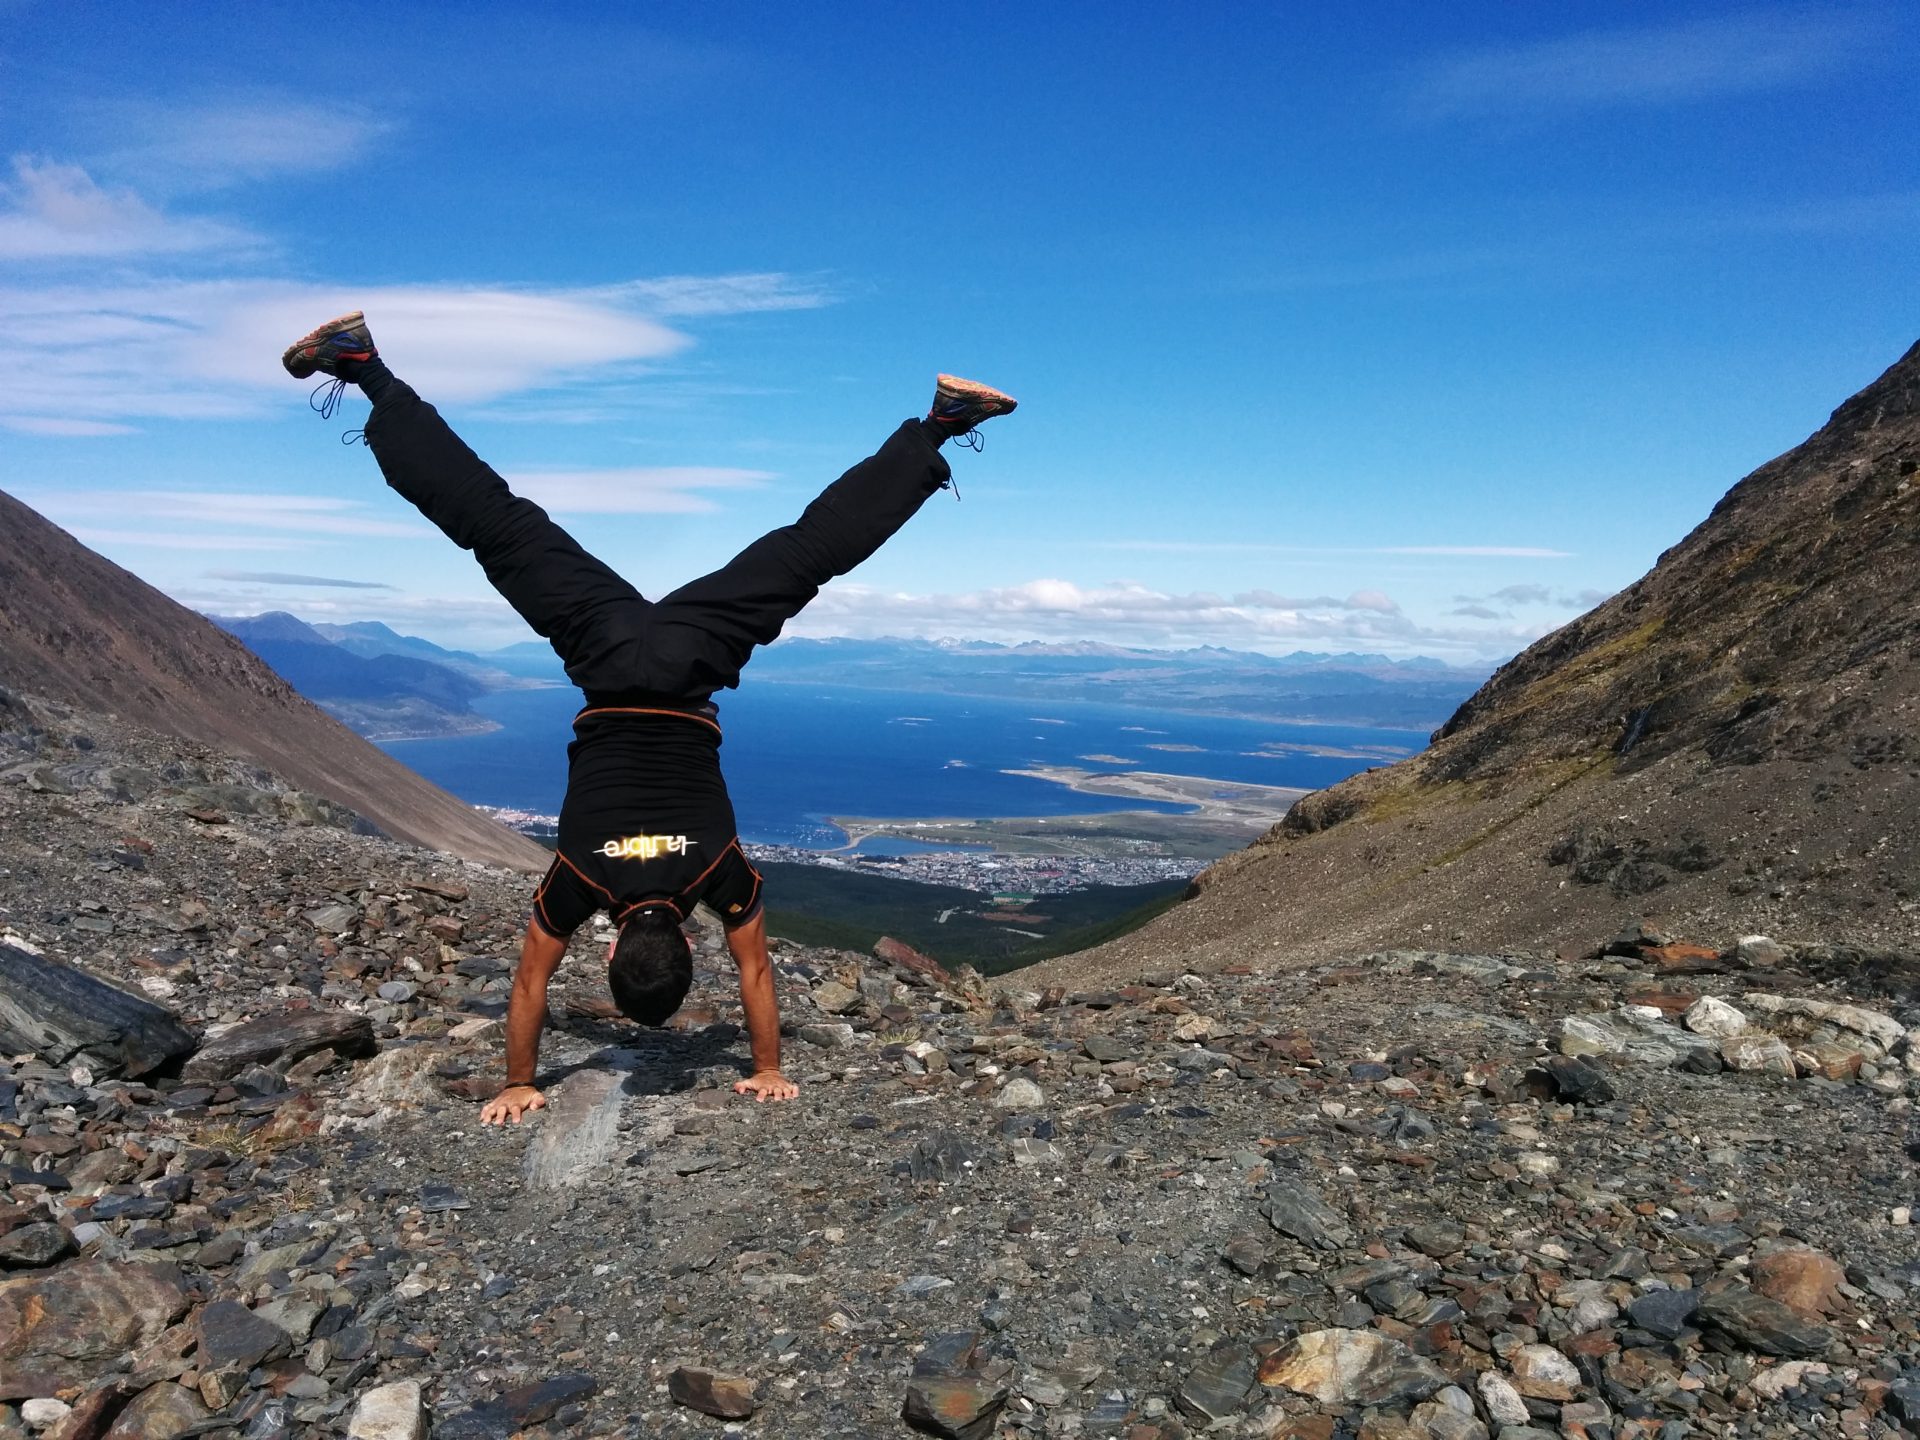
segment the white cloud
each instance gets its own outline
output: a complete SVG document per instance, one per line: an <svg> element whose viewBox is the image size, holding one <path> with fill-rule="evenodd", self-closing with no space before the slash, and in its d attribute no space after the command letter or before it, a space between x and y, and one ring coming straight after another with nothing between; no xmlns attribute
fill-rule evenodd
<svg viewBox="0 0 1920 1440"><path fill-rule="evenodd" d="M1823 6L1797 11L1783 9L1578 34L1445 55L1422 67L1414 79L1409 105L1418 116L1439 118L1481 113L1563 111L1618 105L1682 103L1777 89L1826 76L1871 56L1885 28L1865 13Z"/></svg>
<svg viewBox="0 0 1920 1440"><path fill-rule="evenodd" d="M620 467L600 469L538 472L515 471L505 475L515 492L558 514L703 513L719 508L695 491L757 487L773 477L772 472L718 467Z"/></svg>
<svg viewBox="0 0 1920 1440"><path fill-rule="evenodd" d="M1055 577L959 594L911 594L840 582L830 585L788 630L797 634L959 636L1002 640L1079 638L1151 645L1220 643L1255 649L1322 645L1409 654L1511 655L1538 632L1510 627L1491 630L1446 630L1418 626L1385 594L1365 590L1343 600L1330 597L1294 598L1257 590L1226 596L1202 592L1175 594L1128 582L1086 587Z"/></svg>
<svg viewBox="0 0 1920 1440"><path fill-rule="evenodd" d="M367 310L376 338L398 372L437 399L469 404L550 387L589 388L632 379L637 367L675 355L692 343L690 337L653 317L637 292L444 285L341 287L258 278L0 289L0 346L35 353L35 365L13 371L0 397L0 424L112 423L149 417L226 418L281 412L304 396L279 365L285 345L328 317L357 308ZM720 313L717 292L729 291L734 308L779 308L798 302L769 276L729 289L730 277L717 276L707 314Z"/></svg>
<svg viewBox="0 0 1920 1440"><path fill-rule="evenodd" d="M1273 544L1261 542L1229 542L1117 540L1086 542L1087 548L1164 553L1218 553L1292 555L1408 555L1444 557L1557 559L1574 558L1574 552L1544 547L1472 545L1376 546L1368 547Z"/></svg>
<svg viewBox="0 0 1920 1440"><path fill-rule="evenodd" d="M87 260L214 250L251 249L258 242L244 230L210 219L168 216L129 190L103 188L82 168L18 155L13 158L13 181L0 187L0 260Z"/></svg>

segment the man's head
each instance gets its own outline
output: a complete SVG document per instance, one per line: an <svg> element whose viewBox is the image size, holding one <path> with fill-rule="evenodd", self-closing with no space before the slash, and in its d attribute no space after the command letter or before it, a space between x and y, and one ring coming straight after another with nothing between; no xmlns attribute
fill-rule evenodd
<svg viewBox="0 0 1920 1440"><path fill-rule="evenodd" d="M625 1016L647 1026L661 1026L679 1007L691 987L692 970L690 948L674 911L664 906L650 906L635 913L623 923L609 953L609 984L616 1004Z"/></svg>

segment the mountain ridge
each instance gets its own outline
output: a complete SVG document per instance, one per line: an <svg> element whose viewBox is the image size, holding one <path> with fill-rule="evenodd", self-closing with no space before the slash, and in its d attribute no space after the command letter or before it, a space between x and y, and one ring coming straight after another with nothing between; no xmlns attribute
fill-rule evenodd
<svg viewBox="0 0 1920 1440"><path fill-rule="evenodd" d="M1749 932L1817 936L1866 950L1909 946L1920 904L1920 839L1911 820L1920 749L1920 491L1920 345L1916 345L1804 443L1747 475L1642 579L1507 662L1439 728L1423 754L1304 797L1273 832L1199 876L1195 899L1129 939L1058 965L1081 971L1136 968L1171 950L1200 961L1254 944L1269 957L1307 957L1358 944L1430 943L1470 931L1491 944L1534 944L1544 935L1586 933L1597 943L1624 921L1729 938Z"/></svg>
<svg viewBox="0 0 1920 1440"><path fill-rule="evenodd" d="M96 553L10 495L0 491L0 682L89 710L121 714L149 728L245 754L299 786L355 811L396 837L484 862L541 869L547 861L537 847L414 774L304 699L239 640Z"/></svg>

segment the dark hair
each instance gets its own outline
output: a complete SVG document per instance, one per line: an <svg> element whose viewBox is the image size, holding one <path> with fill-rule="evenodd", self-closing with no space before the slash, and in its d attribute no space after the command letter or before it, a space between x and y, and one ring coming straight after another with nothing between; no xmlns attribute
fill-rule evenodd
<svg viewBox="0 0 1920 1440"><path fill-rule="evenodd" d="M635 914L623 923L609 959L608 979L615 1003L625 1016L649 1027L662 1025L681 1005L692 984L691 949L674 913L663 907L651 907Z"/></svg>

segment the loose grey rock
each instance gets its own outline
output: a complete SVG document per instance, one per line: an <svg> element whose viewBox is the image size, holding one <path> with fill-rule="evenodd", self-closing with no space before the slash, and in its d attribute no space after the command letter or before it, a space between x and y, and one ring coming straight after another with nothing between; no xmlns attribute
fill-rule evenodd
<svg viewBox="0 0 1920 1440"><path fill-rule="evenodd" d="M422 1403L422 1387L417 1380L403 1380L379 1386L365 1392L356 1403L348 1428L349 1440L419 1440L423 1432L425 1419Z"/></svg>
<svg viewBox="0 0 1920 1440"><path fill-rule="evenodd" d="M703 1368L679 1366L669 1375L669 1396L676 1403L721 1419L744 1419L750 1417L759 1406L754 1382L746 1378L727 1375Z"/></svg>
<svg viewBox="0 0 1920 1440"><path fill-rule="evenodd" d="M1038 1085L1022 1077L1013 1077L994 1096L993 1103L996 1108L1019 1111L1027 1111L1039 1109L1045 1105L1045 1094Z"/></svg>
<svg viewBox="0 0 1920 1440"><path fill-rule="evenodd" d="M1208 1423L1237 1413L1244 1407L1259 1381L1252 1353L1243 1346L1229 1345L1215 1351L1191 1371L1175 1395L1176 1404L1183 1413L1197 1422Z"/></svg>
<svg viewBox="0 0 1920 1440"><path fill-rule="evenodd" d="M1824 1354L1836 1337L1829 1326L1799 1316L1786 1305L1739 1285L1703 1299L1696 1315L1702 1327L1717 1329L1745 1346L1768 1354L1789 1357L1810 1357Z"/></svg>
<svg viewBox="0 0 1920 1440"><path fill-rule="evenodd" d="M1315 1249L1326 1250L1336 1249L1352 1244L1352 1234L1342 1217L1302 1183L1293 1181L1280 1181L1267 1186L1262 1202L1261 1211L1275 1230Z"/></svg>
<svg viewBox="0 0 1920 1440"><path fill-rule="evenodd" d="M981 1378L914 1378L908 1382L901 1418L914 1430L946 1440L986 1440L993 1432L998 1417L1010 1395L1009 1387Z"/></svg>

